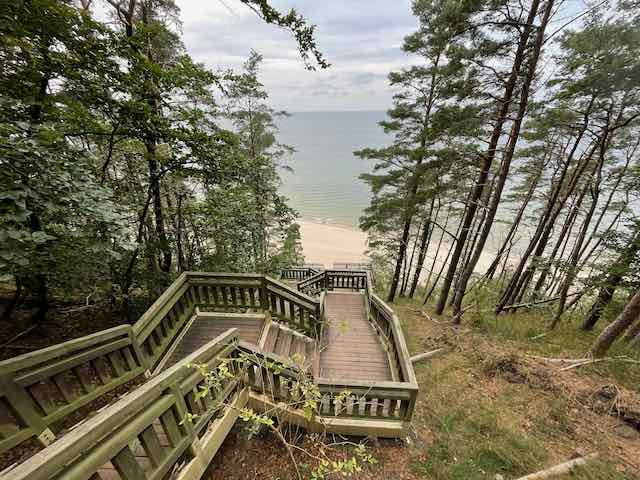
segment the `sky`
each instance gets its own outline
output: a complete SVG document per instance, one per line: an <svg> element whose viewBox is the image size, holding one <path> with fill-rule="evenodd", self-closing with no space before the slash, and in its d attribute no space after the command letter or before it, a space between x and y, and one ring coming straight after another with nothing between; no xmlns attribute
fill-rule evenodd
<svg viewBox="0 0 640 480"><path fill-rule="evenodd" d="M293 112L308 111L385 110L391 106L392 91L388 84L387 76L389 72L412 63L412 59L401 51L402 39L417 28L417 21L411 14L409 0L275 0L270 3L281 11L294 8L317 27L317 44L332 66L326 70L307 71L299 56L296 43L289 33L273 25L267 25L250 9L236 0L175 0L180 8L184 42L189 53L195 61L204 63L209 68L240 68L252 49L264 56L260 78L269 93L273 107Z"/></svg>

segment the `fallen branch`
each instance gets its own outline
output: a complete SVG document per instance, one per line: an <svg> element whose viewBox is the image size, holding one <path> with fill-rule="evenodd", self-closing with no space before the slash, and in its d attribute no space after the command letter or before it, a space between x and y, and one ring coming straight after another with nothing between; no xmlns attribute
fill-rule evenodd
<svg viewBox="0 0 640 480"><path fill-rule="evenodd" d="M524 308L528 308L533 306L540 305L553 302L559 300L560 296L551 298L532 302L505 306L502 310L505 311L515 309ZM575 292L566 296L568 297L566 298L580 294L582 291L578 292Z"/></svg>
<svg viewBox="0 0 640 480"><path fill-rule="evenodd" d="M589 359L585 358L572 359L564 358L552 358L532 355L528 355L528 357L537 359L552 363L570 363L583 362Z"/></svg>
<svg viewBox="0 0 640 480"><path fill-rule="evenodd" d="M609 358L587 359L587 358L582 361L566 367L561 368L559 371L564 371L580 367L586 365L592 364L605 361L615 361L627 363L640 364L640 361L622 357L612 357L614 358Z"/></svg>
<svg viewBox="0 0 640 480"><path fill-rule="evenodd" d="M438 354L443 353L448 350L448 349L444 347L434 350L415 355L410 358L411 362L414 363L437 356Z"/></svg>
<svg viewBox="0 0 640 480"><path fill-rule="evenodd" d="M475 304L477 303L473 303L460 310L452 319L452 323L456 324L460 322L463 316L466 312L468 310L477 305Z"/></svg>
<svg viewBox="0 0 640 480"><path fill-rule="evenodd" d="M74 313L94 308L100 304L96 303L96 304L83 305L83 306L65 309L64 310L60 310L60 312L66 314L70 313Z"/></svg>
<svg viewBox="0 0 640 480"><path fill-rule="evenodd" d="M27 334L33 330L39 325L36 323L25 330L19 333L0 346L0 348L5 348L18 339L23 336Z"/></svg>
<svg viewBox="0 0 640 480"><path fill-rule="evenodd" d="M532 337L530 337L530 340L534 340L545 337L547 335L550 333L552 333L551 331L547 331L547 332L536 335Z"/></svg>
<svg viewBox="0 0 640 480"><path fill-rule="evenodd" d="M588 462L596 458L599 454L593 453L557 465L548 469L544 470L522 477L516 480L541 480L572 472L576 467L584 465Z"/></svg>

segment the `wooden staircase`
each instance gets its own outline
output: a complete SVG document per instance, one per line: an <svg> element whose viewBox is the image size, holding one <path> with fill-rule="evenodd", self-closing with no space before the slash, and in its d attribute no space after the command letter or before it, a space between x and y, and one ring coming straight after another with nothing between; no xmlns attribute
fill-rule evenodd
<svg viewBox="0 0 640 480"><path fill-rule="evenodd" d="M318 363L316 359L318 355L316 341L284 325L277 322L272 322L267 326L268 330L262 351L276 354L282 357L290 359L293 365L306 370L311 369Z"/></svg>
<svg viewBox="0 0 640 480"><path fill-rule="evenodd" d="M5 425L0 416L0 454L34 437L48 446L26 461L0 473L1 480L123 479L144 480L172 477L181 480L199 480L243 408L280 414L286 422L317 433L398 438L407 434L419 391L400 324L394 312L372 292L369 272L328 270L319 274L308 269L305 280L297 284L298 291L266 275L194 272L184 272L134 325L124 325L0 362L0 406L11 407ZM145 374L147 381L56 439L49 428L95 399ZM318 393L312 418L296 406L301 402L297 386L302 379L313 381ZM204 365L211 372L223 372L213 388L206 388L208 376L196 367ZM40 391L43 387L59 396L55 403Z"/></svg>

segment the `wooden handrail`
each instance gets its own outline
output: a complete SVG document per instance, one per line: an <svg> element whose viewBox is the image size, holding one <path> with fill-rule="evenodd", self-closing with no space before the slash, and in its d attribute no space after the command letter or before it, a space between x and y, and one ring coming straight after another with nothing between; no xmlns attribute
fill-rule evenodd
<svg viewBox="0 0 640 480"><path fill-rule="evenodd" d="M0 452L5 451L35 436L45 445L53 441L54 436L49 427L97 398L144 373L148 368L131 326L123 325L22 355L0 362L0 395L9 406L16 423L7 425L0 434Z"/></svg>
<svg viewBox="0 0 640 480"><path fill-rule="evenodd" d="M217 412L225 409L220 407L220 402L232 396L240 394L238 376L227 381L222 389L210 392L202 401L210 407L203 412L193 399L193 392L203 384L204 380L198 371L188 366L194 363L207 363L210 369L226 359L232 359L236 352L237 330L230 329L173 366L130 393L9 472L11 480L46 480L54 478L91 478L102 467L110 461L119 472L120 477L126 480L137 480L143 478L162 478L169 473L188 450L189 456L185 469L195 468L194 463L207 465L213 456L211 452L203 459L206 446L201 444L198 449L192 446ZM139 440L151 462L151 470L144 473L131 448L131 444ZM160 420L163 430L169 438L171 446L167 449L160 447L158 436L153 424ZM198 423L183 422L187 414L198 415Z"/></svg>
<svg viewBox="0 0 640 480"><path fill-rule="evenodd" d="M153 368L158 362L198 308L226 311L268 310L273 317L321 340L324 317L324 289L345 288L364 290L366 315L387 342L391 367L398 382L374 383L342 379L344 389L353 389L353 397L348 401L357 406L344 409L328 400L329 406L324 405L322 416L338 417L361 416L382 419L410 421L417 395L417 384L398 317L372 290L371 276L368 271L328 270L315 275L315 281L323 282L320 299L313 298L265 275L187 272L180 275L133 326L125 325L107 330L0 362L0 395L17 417L15 428L0 430L0 453L34 436L40 436L42 443L48 443L53 436L47 427L107 392ZM277 375L259 370L255 362L253 379L247 372L249 385L276 399L287 398L286 388L279 388L301 373L292 366ZM38 396L37 390L43 381L58 393L61 399L52 402L50 392ZM337 388L335 382L320 378L316 381L327 396ZM273 355L254 351L261 359L286 364L286 360ZM78 388L68 388L69 378L75 379ZM240 354L247 347L240 344L235 353ZM192 386L198 382L192 373L189 381ZM91 368L93 374L82 373L85 367ZM103 368L109 368L112 373L107 375Z"/></svg>
<svg viewBox="0 0 640 480"><path fill-rule="evenodd" d="M269 310L279 320L302 332L317 336L320 332L322 320L321 304L318 300L303 294L282 283L262 274L185 272L179 276L139 319L133 326L123 325L22 355L0 362L0 399L9 406L13 423L0 430L0 454L35 436L45 445L53 440L54 436L49 427L90 402L144 373L152 371L195 313L196 307L228 310L232 308Z"/></svg>

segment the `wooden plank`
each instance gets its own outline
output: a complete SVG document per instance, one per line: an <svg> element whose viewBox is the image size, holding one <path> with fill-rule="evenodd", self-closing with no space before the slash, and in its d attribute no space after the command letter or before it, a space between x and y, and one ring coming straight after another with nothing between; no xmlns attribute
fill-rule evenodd
<svg viewBox="0 0 640 480"><path fill-rule="evenodd" d="M120 476L124 479L129 480L146 480L146 477L142 469L136 460L136 458L133 454L128 446L124 447L111 461Z"/></svg>
<svg viewBox="0 0 640 480"><path fill-rule="evenodd" d="M0 375L29 368L49 362L57 358L73 354L76 351L94 347L107 341L120 337L127 337L131 329L131 325L122 325L105 330L49 347L41 349L31 352L0 362Z"/></svg>
<svg viewBox="0 0 640 480"><path fill-rule="evenodd" d="M158 467L166 456L166 454L160 443L155 429L153 425L150 425L141 433L139 437L145 452L155 467Z"/></svg>
<svg viewBox="0 0 640 480"><path fill-rule="evenodd" d="M289 332L281 331L278 338L275 348L275 353L282 356L286 358L290 358L290 352L292 341L292 334Z"/></svg>

